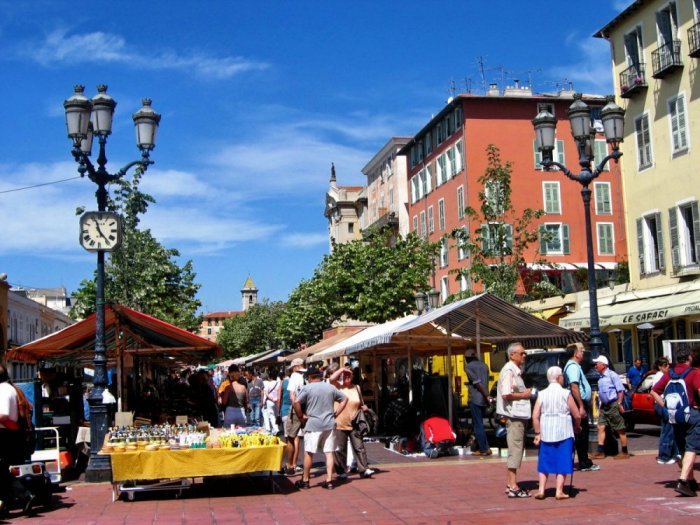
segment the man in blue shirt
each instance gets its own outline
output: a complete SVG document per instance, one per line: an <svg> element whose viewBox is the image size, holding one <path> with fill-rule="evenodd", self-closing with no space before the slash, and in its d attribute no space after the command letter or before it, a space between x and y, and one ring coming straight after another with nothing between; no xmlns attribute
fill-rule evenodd
<svg viewBox="0 0 700 525"><path fill-rule="evenodd" d="M643 367L640 359L636 359L633 365L627 372L627 378L632 389L634 391L642 380L645 373L646 373L646 369Z"/></svg>
<svg viewBox="0 0 700 525"><path fill-rule="evenodd" d="M608 358L602 355L593 360L596 370L600 375L598 383L599 396L598 439L597 451L591 454L590 458L599 459L605 457L604 446L607 425L619 434L622 451L614 459L627 459L631 456L628 452L624 420L622 416L624 409L622 402L625 389L618 374L609 369L609 363Z"/></svg>
<svg viewBox="0 0 700 525"><path fill-rule="evenodd" d="M565 378L565 385L569 388L581 415L581 431L575 435L575 444L579 465L579 471L595 471L600 470L600 466L595 464L590 460L588 451L589 445L589 418L591 411L591 387L580 365L584 357L585 347L581 342L570 344L566 349L568 360L562 372Z"/></svg>

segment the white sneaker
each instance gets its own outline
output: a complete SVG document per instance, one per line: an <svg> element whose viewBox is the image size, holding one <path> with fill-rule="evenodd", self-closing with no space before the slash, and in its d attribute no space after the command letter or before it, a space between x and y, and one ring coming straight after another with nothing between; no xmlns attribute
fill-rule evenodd
<svg viewBox="0 0 700 525"><path fill-rule="evenodd" d="M363 472L360 475L361 478L368 478L372 476L375 472L374 470L368 468Z"/></svg>

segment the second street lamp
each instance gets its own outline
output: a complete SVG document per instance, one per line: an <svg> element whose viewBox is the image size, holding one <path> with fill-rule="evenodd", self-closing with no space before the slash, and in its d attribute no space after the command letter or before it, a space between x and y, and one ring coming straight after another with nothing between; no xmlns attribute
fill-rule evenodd
<svg viewBox="0 0 700 525"><path fill-rule="evenodd" d="M72 154L78 165L78 172L83 176L87 173L89 179L98 186L96 193L98 210L85 213L80 220L80 243L86 250L97 253L95 316L96 320L93 388L88 401L90 408L91 453L85 476L86 481L94 482L109 481L111 474L109 458L98 454L107 432L108 423L108 413L102 397L107 384L106 375L107 358L105 340L104 281L105 277L104 254L117 248L121 241L120 218L118 214L107 211L107 185L117 181L136 165L144 172L152 162L149 157L155 145L155 137L161 117L150 107L151 99L144 99L142 108L132 116L136 127L137 146L141 152L141 158L126 165L114 174L108 173L106 169L107 159L105 150L107 138L111 133L113 115L117 103L107 94L107 85L98 86L98 94L91 100L85 97L82 84L74 87L74 94L64 102L68 136L73 143ZM99 141L99 154L96 168L91 161L92 141L95 135Z"/></svg>
<svg viewBox="0 0 700 525"><path fill-rule="evenodd" d="M601 112L601 118L607 142L612 149L611 153L602 159L600 163L592 168L594 139L596 132L591 123L591 109L582 99L581 93L576 93L568 112L572 133L578 149L579 163L582 172L574 174L563 164L553 161L553 156L556 125L556 118L549 112L543 109L532 121L535 131L536 149L542 153L542 165L547 169L555 165L570 179L580 183L582 187L581 193L584 206L586 237L590 323L590 347L593 357L597 357L603 349L597 307L597 284L595 274L590 207L591 195L590 183L598 177L610 160L617 161L623 154L618 150L624 136L624 110L614 103L614 96L608 96Z"/></svg>

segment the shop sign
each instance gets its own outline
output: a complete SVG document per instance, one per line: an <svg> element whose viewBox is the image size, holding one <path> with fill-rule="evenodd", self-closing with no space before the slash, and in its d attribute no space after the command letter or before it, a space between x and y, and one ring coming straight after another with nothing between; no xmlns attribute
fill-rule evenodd
<svg viewBox="0 0 700 525"><path fill-rule="evenodd" d="M624 316L621 324L639 323L647 321L667 319L669 310L667 309L662 310L654 310L632 314L626 315Z"/></svg>

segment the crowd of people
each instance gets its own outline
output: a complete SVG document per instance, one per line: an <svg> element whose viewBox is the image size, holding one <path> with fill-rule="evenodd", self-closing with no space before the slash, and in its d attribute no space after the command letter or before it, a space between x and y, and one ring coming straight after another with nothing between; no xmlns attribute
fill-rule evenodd
<svg viewBox="0 0 700 525"><path fill-rule="evenodd" d="M623 400L627 389L620 377L611 367L607 357L601 354L592 360L598 376L597 450L588 455L588 417L591 410L591 387L581 367L585 350L580 342L567 347L567 361L565 367L552 366L547 371L548 388L536 393L524 384L522 370L527 354L520 342L508 346L508 361L501 371L497 387L497 413L506 419L508 455L505 494L511 498L528 498L531 494L517 484L517 476L524 454L525 429L531 418L535 436L535 444L539 447L538 462L539 486L535 499L544 499L548 475L555 475L555 499L562 500L571 497L565 491L565 478L573 475L575 455L580 471L597 471L601 468L590 460L605 458L606 432L615 431L622 449L613 458L623 460L630 458L623 415L625 411ZM679 463L680 476L674 488L682 496L695 497L699 487L693 475L696 457L700 450L700 346L692 350L680 349L676 352L676 363L672 365L665 357L657 360L653 373L646 374L638 360L634 365L631 380L635 387L648 377L662 426L657 461L663 464ZM532 398L536 400L531 410Z"/></svg>

